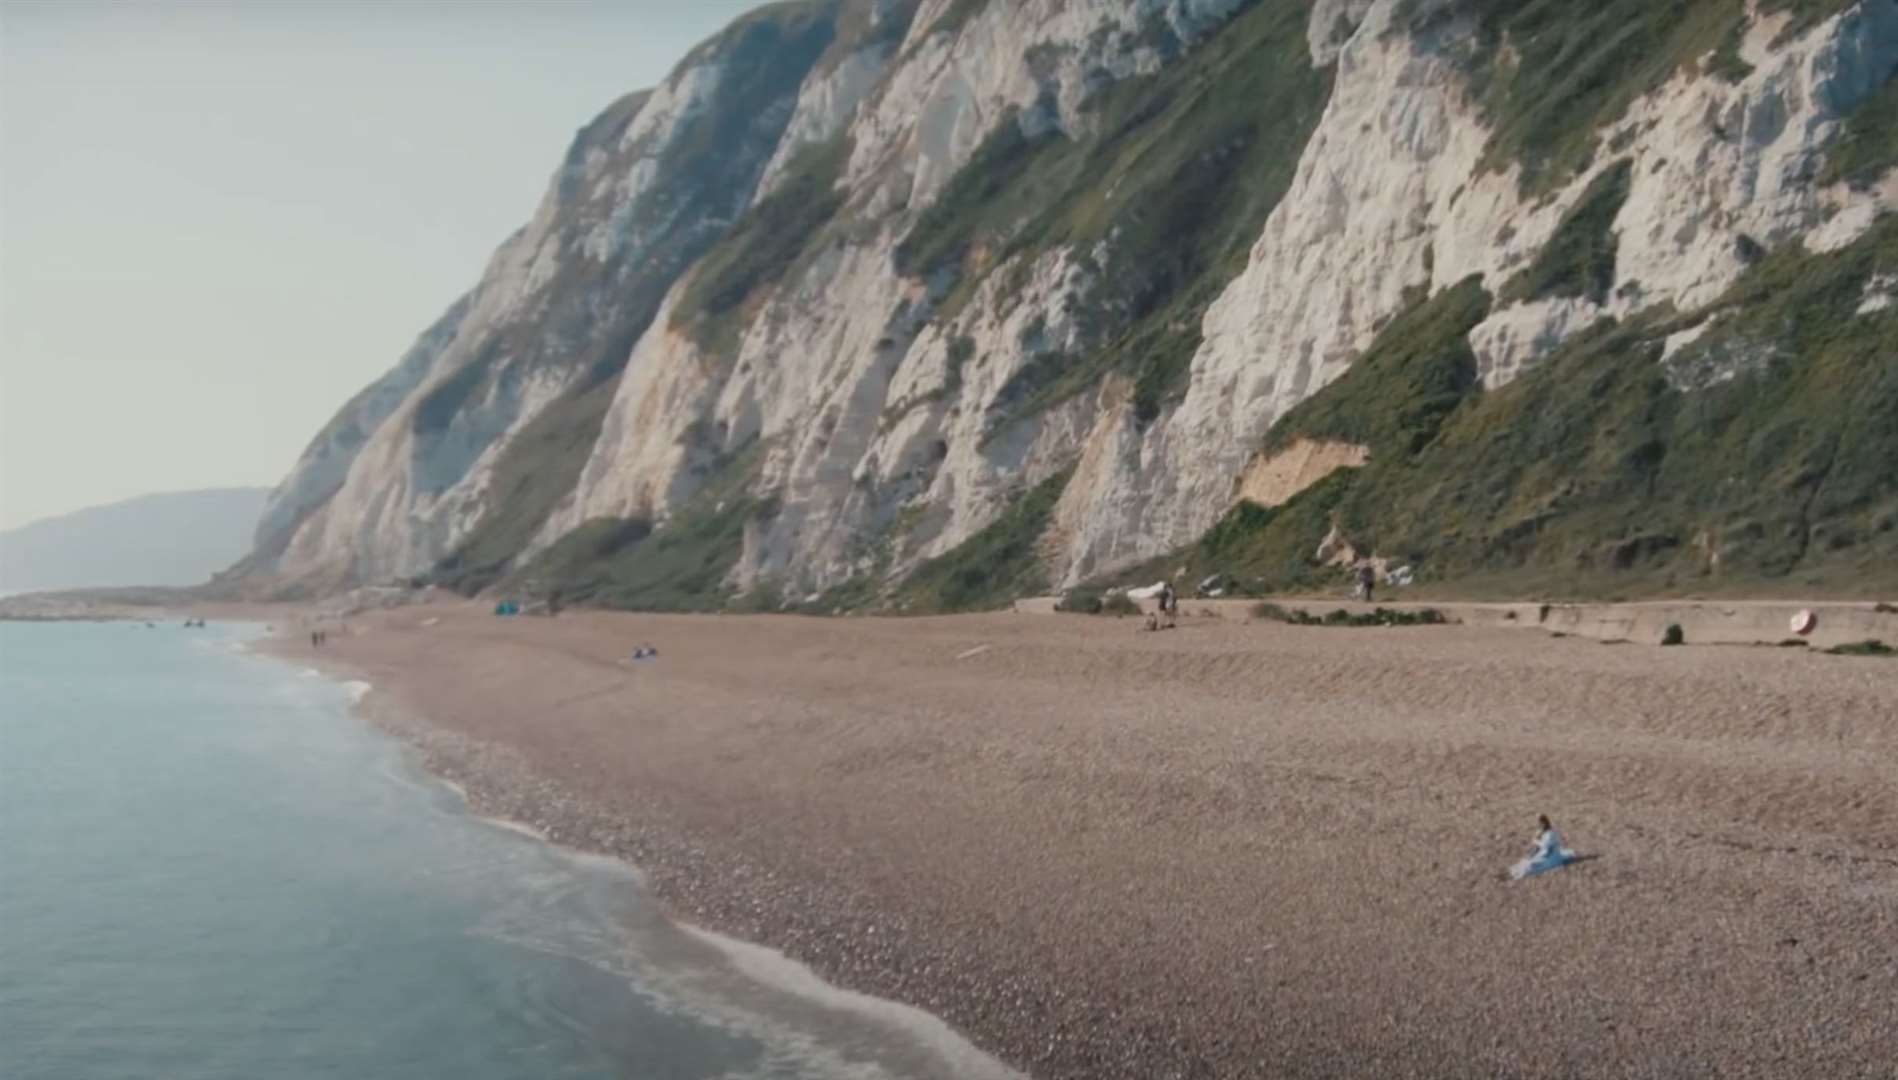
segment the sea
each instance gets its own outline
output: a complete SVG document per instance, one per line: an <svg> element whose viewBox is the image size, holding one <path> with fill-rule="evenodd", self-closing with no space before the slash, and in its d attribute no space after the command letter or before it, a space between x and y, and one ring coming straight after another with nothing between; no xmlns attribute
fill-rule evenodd
<svg viewBox="0 0 1898 1080"><path fill-rule="evenodd" d="M423 773L410 749L350 713L364 685L338 682L249 650L262 628L237 624L190 630L172 623L0 623L0 1074L13 1080L183 1080L636 1078L640 1080L979 1078L1015 1076L926 1013L832 988L778 954L671 923L644 891L635 867L553 846L519 828L473 815L455 790Z"/></svg>

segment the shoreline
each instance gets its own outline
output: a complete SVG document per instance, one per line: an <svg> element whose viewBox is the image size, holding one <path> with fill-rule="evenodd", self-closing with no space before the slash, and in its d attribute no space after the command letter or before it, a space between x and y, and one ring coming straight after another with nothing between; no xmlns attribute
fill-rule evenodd
<svg viewBox="0 0 1898 1080"><path fill-rule="evenodd" d="M734 969L761 987L901 1030L924 1053L937 1058L958 1077L1025 1080L1024 1074L991 1055L933 1012L898 999L846 986L771 944L681 916L676 899L662 894L642 860L664 849L667 859L698 856L699 848L590 805L501 745L473 740L435 724L406 707L347 662L296 651L291 631L262 632L262 622L254 653L294 668L299 663L349 692L348 712L409 749L428 778L455 793L471 819L580 858L608 859L631 876L679 932L716 950Z"/></svg>
<svg viewBox="0 0 1898 1080"><path fill-rule="evenodd" d="M370 616L319 656L280 634L275 654L375 684L359 713L417 747L429 772L467 788L472 811L522 822L556 843L630 863L679 922L778 951L834 986L922 1009L1030 1076L1318 1076L1345 1073L1616 1075L1757 1061L1762 1039L1800 1050L1782 1075L1867 1076L1898 1042L1866 1013L1897 990L1898 812L1898 722L1879 701L1898 700L1898 672L1879 662L1777 654L1754 662L1732 650L1617 650L1478 628L1372 631L1193 625L1174 635L1131 635L1113 621L982 616L892 622L577 614L554 620L501 620L437 606ZM1636 695L1597 732L1511 732L1492 718L1465 725L1432 663L1487 666L1499 648L1525 652L1500 668L1529 682L1504 711L1533 714L1549 677L1594 685L1625 670L1693 723L1675 731ZM1549 807L1579 847L1606 857L1523 890L1497 883L1543 794L1515 774L1548 754L1578 754L1583 783L1552 775ZM1762 680L1805 679L1844 713L1787 718L1788 693L1770 696L1786 772L1758 768L1745 701L1695 707L1666 677L1680 665L1700 690L1763 663ZM1537 974L1498 960L1542 948L1551 927L1601 955ZM1746 941L1730 972L1710 963L1696 902ZM1749 1037L1739 1021L1795 987L1809 1002ZM1414 678L1372 677L1354 688L1349 669L1396 650ZM1792 1025L1816 1011L1851 1033L1815 1046ZM1669 963L1717 984L1654 996ZM662 643L661 661L635 668L613 662L643 639ZM1333 743L1296 709L1354 726ZM1155 678L1174 708L1148 709L1144 683ZM1255 702L1275 696L1295 712L1261 719ZM1602 1014L1570 1033L1578 998Z"/></svg>

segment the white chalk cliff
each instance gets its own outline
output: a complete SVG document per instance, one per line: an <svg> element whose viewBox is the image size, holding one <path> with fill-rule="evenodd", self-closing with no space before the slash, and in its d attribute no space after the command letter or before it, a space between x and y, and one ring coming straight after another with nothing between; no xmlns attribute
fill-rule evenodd
<svg viewBox="0 0 1898 1080"><path fill-rule="evenodd" d="M695 52L658 88L622 99L580 133L532 221L500 248L477 286L317 437L266 511L252 573L327 585L425 575L447 568L520 569L592 521L638 519L661 528L713 486L736 482L758 499L723 579L733 595L766 585L798 597L867 577L889 582L968 541L1049 478L1066 478L1037 553L1055 586L1154 557L1191 542L1233 508L1274 421L1347 371L1406 306L1479 274L1499 302L1468 336L1484 386L1504 386L1602 318L1709 305L1770 251L1844 249L1898 207L1898 175L1852 184L1816 180L1848 117L1898 73L1898 0L1861 0L1797 25L1773 3L1745 5L1735 67L1695 55L1603 117L1594 152L1572 169L1529 181L1521 161L1496 152L1495 115L1472 82L1480 19L1454 0L807 0L746 19ZM1044 147L1079 146L1122 166L1165 138L1128 101L1156 86L1173 95L1237 93L1183 79L1243 34L1267 43L1288 11L1297 19L1297 61L1274 74L1328 89L1284 162L1290 185L1239 243L1250 254L1216 276L1203 300L1153 316L1117 299L1125 227L1045 229L1029 244L1006 244L1009 227L1039 220ZM821 178L838 205L788 257L705 320L700 273L722 257L719 246L825 151L837 161ZM1504 286L1534 262L1581 200L1619 168L1627 186L1610 225L1619 243L1607 288L1591 294L1512 298ZM946 262L908 266L905 242L920 227L953 229L963 201L1005 202ZM1135 326L1190 349L1170 381L1106 357ZM1226 167L1213 140L1192 159L1226 186L1258 182ZM984 151L1013 139L1028 148L1007 162ZM969 170L993 170L1002 192L963 180Z"/></svg>

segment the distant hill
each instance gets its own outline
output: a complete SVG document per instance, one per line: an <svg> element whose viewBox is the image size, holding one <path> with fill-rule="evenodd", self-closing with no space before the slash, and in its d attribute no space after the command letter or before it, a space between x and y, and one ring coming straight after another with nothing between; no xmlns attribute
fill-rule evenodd
<svg viewBox="0 0 1898 1080"><path fill-rule="evenodd" d="M73 588L139 585L185 586L202 583L246 554L269 488L228 488L148 495L38 521L0 533L0 593Z"/></svg>

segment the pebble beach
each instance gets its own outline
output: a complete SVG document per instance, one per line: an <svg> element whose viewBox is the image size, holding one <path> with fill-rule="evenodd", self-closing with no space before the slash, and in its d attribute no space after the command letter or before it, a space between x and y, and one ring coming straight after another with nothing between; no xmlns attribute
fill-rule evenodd
<svg viewBox="0 0 1898 1080"><path fill-rule="evenodd" d="M467 606L362 615L320 651L289 629L273 650L372 683L367 715L417 744L432 770L465 788L478 811L522 823L561 843L627 859L680 920L779 949L836 984L925 1008L1032 1077L1895 1077L1898 1058L1898 662L1767 647L1652 648L1464 626L1345 629L1187 619L1167 633L1137 632L1138 619L1013 614L902 620L601 614L499 620ZM1505 882L1508 865L1528 853L1538 813L1549 813L1584 862L1524 883Z"/></svg>

